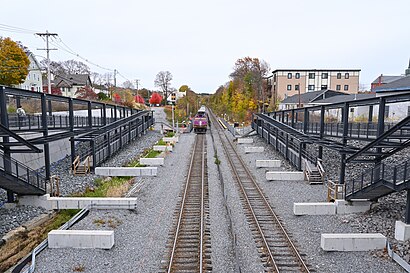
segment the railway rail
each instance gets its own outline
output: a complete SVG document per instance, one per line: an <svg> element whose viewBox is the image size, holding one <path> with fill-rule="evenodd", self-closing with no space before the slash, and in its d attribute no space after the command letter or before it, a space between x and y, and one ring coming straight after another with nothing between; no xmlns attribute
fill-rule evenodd
<svg viewBox="0 0 410 273"><path fill-rule="evenodd" d="M220 123L216 122L216 118L211 112L210 116L215 124L224 150L241 193L241 199L243 207L246 211L246 216L249 221L254 238L257 245L260 256L267 272L310 272L308 265L304 262L303 258L290 238L278 217L270 205L267 199L238 153L232 143L221 129Z"/></svg>
<svg viewBox="0 0 410 273"><path fill-rule="evenodd" d="M206 152L206 135L196 135L194 150L191 159L186 183L184 189L179 209L176 214L176 228L170 235L170 239L168 246L170 250L167 256L165 268L165 272L208 272L212 271L210 253L211 249L210 245L209 216L207 167Z"/></svg>

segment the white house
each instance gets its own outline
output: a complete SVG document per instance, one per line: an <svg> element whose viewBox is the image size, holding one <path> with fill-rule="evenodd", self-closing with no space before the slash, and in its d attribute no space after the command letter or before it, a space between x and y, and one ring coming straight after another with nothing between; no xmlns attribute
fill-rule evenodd
<svg viewBox="0 0 410 273"><path fill-rule="evenodd" d="M29 90L37 92L42 92L42 76L41 67L34 55L34 54L27 49L25 49L25 52L30 61L30 63L28 69L29 72L24 82L16 86L17 87L21 89Z"/></svg>
<svg viewBox="0 0 410 273"><path fill-rule="evenodd" d="M78 90L87 86L93 87L92 86L91 80L88 74L68 74L66 75L56 75L54 81L54 85L56 88L60 88L62 92L62 95L68 97L72 97L72 98L76 97L75 94Z"/></svg>

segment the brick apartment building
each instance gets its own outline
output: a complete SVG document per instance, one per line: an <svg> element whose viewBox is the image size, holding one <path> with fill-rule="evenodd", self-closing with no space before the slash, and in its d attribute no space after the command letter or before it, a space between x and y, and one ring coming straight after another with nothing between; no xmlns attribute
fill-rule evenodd
<svg viewBox="0 0 410 273"><path fill-rule="evenodd" d="M354 93L358 93L359 89L359 81L360 69L300 69L279 69L272 71L273 75L268 78L268 84L271 88L272 100L275 102L279 100L280 101L290 96L301 93L302 95L304 93L328 89L352 94Z"/></svg>

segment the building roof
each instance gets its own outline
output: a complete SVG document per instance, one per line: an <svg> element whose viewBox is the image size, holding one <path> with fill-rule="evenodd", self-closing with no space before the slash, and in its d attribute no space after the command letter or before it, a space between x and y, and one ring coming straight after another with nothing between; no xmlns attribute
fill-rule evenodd
<svg viewBox="0 0 410 273"><path fill-rule="evenodd" d="M374 88L374 91L378 93L379 92L384 92L403 91L410 91L410 76L403 76L401 78L389 83L382 85L383 86L378 86Z"/></svg>
<svg viewBox="0 0 410 273"><path fill-rule="evenodd" d="M57 87L72 87L73 85L77 85L82 86L91 85L91 82L88 74L70 74L66 75L56 75L54 80L56 88Z"/></svg>
<svg viewBox="0 0 410 273"><path fill-rule="evenodd" d="M277 69L273 71L272 72L272 73L288 71L295 72L335 72L342 71L355 72L359 72L362 70L360 69Z"/></svg>
<svg viewBox="0 0 410 273"><path fill-rule="evenodd" d="M334 96L347 95L347 94L342 92L331 90L322 90L318 91L309 92L301 94L300 95L300 103L304 104L316 101L322 99L329 98ZM291 96L284 99L281 103L284 104L295 104L299 103L299 94L298 94Z"/></svg>
<svg viewBox="0 0 410 273"><path fill-rule="evenodd" d="M389 76L381 75L375 79L372 83L372 84L376 84L380 82L380 83L385 84L392 82L399 79L403 77L402 75L396 76Z"/></svg>
<svg viewBox="0 0 410 273"><path fill-rule="evenodd" d="M348 94L341 96L335 96L320 100L315 101L315 103L320 104L325 104L338 103L352 101L356 100L372 98L376 96L376 94L374 93L360 93L356 94Z"/></svg>

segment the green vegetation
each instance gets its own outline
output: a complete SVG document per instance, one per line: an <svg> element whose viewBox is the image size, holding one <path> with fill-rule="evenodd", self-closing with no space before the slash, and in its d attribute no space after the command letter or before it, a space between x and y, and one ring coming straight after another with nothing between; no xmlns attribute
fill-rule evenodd
<svg viewBox="0 0 410 273"><path fill-rule="evenodd" d="M47 227L47 231L46 236L48 232L52 230L57 229L67 222L68 221L77 214L80 210L81 209L67 209L65 210L60 210L56 215L53 222Z"/></svg>
<svg viewBox="0 0 410 273"><path fill-rule="evenodd" d="M145 155L145 158L154 158L158 156L160 153L161 155L161 151L157 151L151 150Z"/></svg>
<svg viewBox="0 0 410 273"><path fill-rule="evenodd" d="M135 159L133 160L126 165L128 167L146 167L146 165L140 163L139 160L140 159Z"/></svg>
<svg viewBox="0 0 410 273"><path fill-rule="evenodd" d="M169 137L174 137L175 135L175 133L173 132L166 132L168 133L164 136Z"/></svg>
<svg viewBox="0 0 410 273"><path fill-rule="evenodd" d="M217 165L219 165L221 162L218 157L217 155L213 156L215 157L215 159L214 163Z"/></svg>
<svg viewBox="0 0 410 273"><path fill-rule="evenodd" d="M96 187L94 188L87 188L85 192L84 193L79 195L79 196L84 197L104 197L108 196L108 192L113 188L119 188L129 181L132 177L113 177L109 180L104 180L100 178L96 179L95 182Z"/></svg>
<svg viewBox="0 0 410 273"><path fill-rule="evenodd" d="M165 146L168 144L166 142L161 139L157 142L156 146L157 145Z"/></svg>

